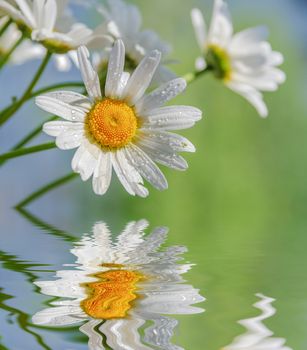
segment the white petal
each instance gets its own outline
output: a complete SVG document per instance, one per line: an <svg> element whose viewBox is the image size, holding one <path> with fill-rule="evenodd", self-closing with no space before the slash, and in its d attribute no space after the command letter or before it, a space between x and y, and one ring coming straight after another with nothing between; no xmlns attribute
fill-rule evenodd
<svg viewBox="0 0 307 350"><path fill-rule="evenodd" d="M70 121L76 121L80 122L84 121L86 114L82 109L76 106L72 106L67 103L64 102L55 98L44 95L43 95L36 97L35 102L37 106L46 111L50 113L54 114L63 118Z"/></svg>
<svg viewBox="0 0 307 350"><path fill-rule="evenodd" d="M25 20L25 19L21 12L15 8L15 7L3 0L0 0L0 10L5 14L6 14L11 17L16 21L24 22Z"/></svg>
<svg viewBox="0 0 307 350"><path fill-rule="evenodd" d="M163 131L153 131L155 132L149 131L151 132L143 132L138 136L137 141L141 143L142 145L144 141L147 145L151 144L159 149L166 151L187 152L195 152L195 148L193 144L189 140L182 136L177 134Z"/></svg>
<svg viewBox="0 0 307 350"><path fill-rule="evenodd" d="M186 106L168 106L154 109L150 111L146 117L142 117L142 121L141 130L176 130L185 129L193 126L196 122L200 120L202 116L202 112L198 109L194 107Z"/></svg>
<svg viewBox="0 0 307 350"><path fill-rule="evenodd" d="M158 50L154 50L143 59L135 70L132 74L127 84L122 97L126 99L130 105L133 105L141 98L148 87L157 68L159 64L161 58L161 54Z"/></svg>
<svg viewBox="0 0 307 350"><path fill-rule="evenodd" d="M63 150L66 150L75 148L80 146L85 134L84 127L80 128L82 129L72 130L68 130L61 133L56 139L56 143L57 147Z"/></svg>
<svg viewBox="0 0 307 350"><path fill-rule="evenodd" d="M58 326L69 325L82 322L84 319L79 316L83 313L80 307L63 306L59 307L48 308L37 313L33 316L32 320L34 324Z"/></svg>
<svg viewBox="0 0 307 350"><path fill-rule="evenodd" d="M86 45L89 50L101 50L102 48L106 50L111 48L114 42L114 40L111 36L107 35L96 35L94 32L90 38L89 38L87 43Z"/></svg>
<svg viewBox="0 0 307 350"><path fill-rule="evenodd" d="M58 136L64 132L71 131L79 131L84 129L84 124L79 122L73 123L74 122L62 121L49 121L51 122L46 122L43 126L43 131L47 134L51 136L57 137Z"/></svg>
<svg viewBox="0 0 307 350"><path fill-rule="evenodd" d="M270 65L276 66L280 65L284 62L284 58L282 54L279 52L273 51L271 54L269 62Z"/></svg>
<svg viewBox="0 0 307 350"><path fill-rule="evenodd" d="M143 344L142 343L139 328L145 323L145 319L139 319L135 318L128 319L108 320L102 324L99 329L102 334L105 334L107 343L111 349L124 350L150 350L154 349Z"/></svg>
<svg viewBox="0 0 307 350"><path fill-rule="evenodd" d="M87 336L89 340L88 341L88 346L89 350L105 350L105 347L101 344L103 344L103 337L101 333L96 331L96 327L103 321L99 320L90 320L80 327L79 330Z"/></svg>
<svg viewBox="0 0 307 350"><path fill-rule="evenodd" d="M118 98L117 93L120 82L123 72L125 60L125 46L121 40L117 40L115 43L110 55L108 66L108 70L107 75L105 89L105 96L111 98Z"/></svg>
<svg viewBox="0 0 307 350"><path fill-rule="evenodd" d="M32 28L36 28L37 24L34 17L31 9L29 6L28 2L25 0L15 0L15 1L19 7L25 17L27 21L30 25Z"/></svg>
<svg viewBox="0 0 307 350"><path fill-rule="evenodd" d="M93 173L97 165L100 151L99 147L95 145L86 140L85 140L78 149L75 154L72 160L72 168L75 172L80 174L82 180L85 181L89 179Z"/></svg>
<svg viewBox="0 0 307 350"><path fill-rule="evenodd" d="M70 70L72 66L71 62L68 56L63 54L55 54L54 57L57 69L62 72L66 72Z"/></svg>
<svg viewBox="0 0 307 350"><path fill-rule="evenodd" d="M230 50L233 52L240 52L245 49L244 48L259 44L260 43L267 40L268 34L268 29L264 26L257 26L259 27L250 28L246 29L235 34L232 39L230 45Z"/></svg>
<svg viewBox="0 0 307 350"><path fill-rule="evenodd" d="M224 47L228 45L231 39L233 31L232 23L227 3L223 0L215 0L214 4L214 8L209 32L208 37L208 44L216 44L222 47Z"/></svg>
<svg viewBox="0 0 307 350"><path fill-rule="evenodd" d="M196 8L193 8L191 12L191 16L192 22L194 29L198 45L199 45L201 52L203 52L205 48L206 38L206 26L204 18L200 10Z"/></svg>
<svg viewBox="0 0 307 350"><path fill-rule="evenodd" d="M188 165L184 158L180 156L175 153L163 152L158 149L154 146L150 147L146 145L139 142L138 146L156 162L170 168L181 171L188 169Z"/></svg>
<svg viewBox="0 0 307 350"><path fill-rule="evenodd" d="M33 3L33 14L35 19L36 25L36 29L40 29L44 28L43 21L44 23L44 16L43 9L44 11L45 2L44 1L34 0Z"/></svg>
<svg viewBox="0 0 307 350"><path fill-rule="evenodd" d="M242 96L254 106L261 117L267 117L268 114L268 110L266 104L264 103L262 94L254 88L246 84L233 82L231 83L227 83L228 87Z"/></svg>
<svg viewBox="0 0 307 350"><path fill-rule="evenodd" d="M164 190L168 188L168 184L166 178L157 166L140 148L135 145L131 144L126 151L126 155L133 167L135 167L142 177L144 178L156 188L159 190Z"/></svg>
<svg viewBox="0 0 307 350"><path fill-rule="evenodd" d="M274 91L278 89L278 84L285 82L285 74L280 69L272 68L268 70L263 72L256 72L252 75L247 75L237 73L233 73L232 77L233 81L250 85L258 90L267 91Z"/></svg>
<svg viewBox="0 0 307 350"><path fill-rule="evenodd" d="M101 99L102 98L99 79L97 72L94 70L89 59L89 52L85 46L81 46L78 50L78 59L82 77L87 91L90 98L93 100Z"/></svg>
<svg viewBox="0 0 307 350"><path fill-rule="evenodd" d="M105 152L101 151L99 155L98 162L94 171L93 178L93 188L94 192L98 195L102 195L106 193L109 187L111 182L112 172L112 168L111 157L110 152Z"/></svg>
<svg viewBox="0 0 307 350"><path fill-rule="evenodd" d="M205 69L207 66L207 64L204 57L198 57L195 61L195 67L197 71L201 71Z"/></svg>
<svg viewBox="0 0 307 350"><path fill-rule="evenodd" d="M57 4L55 0L46 0L43 10L43 28L48 29L46 30L52 31L54 28L56 22L57 16Z"/></svg>
<svg viewBox="0 0 307 350"><path fill-rule="evenodd" d="M87 44L92 38L93 32L92 30L82 23L74 23L70 31L66 34L72 41L72 45L76 48L81 45Z"/></svg>
<svg viewBox="0 0 307 350"><path fill-rule="evenodd" d="M45 96L50 97L71 105L71 107L75 107L76 106L80 108L84 109L84 111L88 112L91 108L90 100L85 96L76 92L72 91L68 91L62 90L64 91L52 91L47 93L42 96Z"/></svg>
<svg viewBox="0 0 307 350"><path fill-rule="evenodd" d="M125 148L116 152L112 153L112 163L115 171L120 181L128 193L132 195L136 194L142 197L148 196L148 190L142 185L143 181L140 175L136 169L128 162L127 157L127 152L125 152Z"/></svg>
<svg viewBox="0 0 307 350"><path fill-rule="evenodd" d="M136 105L136 113L142 116L145 116L149 114L151 110L155 109L163 105L167 102L175 97L179 94L185 89L187 84L185 80L181 78L177 78L166 83L159 87L149 94L143 97Z"/></svg>

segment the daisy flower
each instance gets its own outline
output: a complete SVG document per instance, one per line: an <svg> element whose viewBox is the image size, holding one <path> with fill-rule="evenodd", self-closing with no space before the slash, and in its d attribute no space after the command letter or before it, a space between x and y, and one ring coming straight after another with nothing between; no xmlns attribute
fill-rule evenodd
<svg viewBox="0 0 307 350"><path fill-rule="evenodd" d="M122 40L117 40L113 48L109 60L104 96L102 95L98 75L91 65L88 51L86 47L80 47L78 51L80 69L87 92L89 97L67 91L51 92L36 98L36 104L45 111L58 115L67 121L56 121L45 123L43 129L45 133L56 137L56 144L61 149L69 149L78 148L72 160L72 167L74 171L80 174L83 181L88 180L93 174L93 189L96 194L104 194L109 187L113 168L120 181L129 194L144 197L148 196L148 191L143 185L143 178L159 190L165 190L168 186L167 181L155 162L159 163L178 170L184 170L188 167L186 161L176 153L180 151L194 152L195 148L188 139L167 130L183 129L193 126L201 117L201 111L193 107L185 106L174 106L160 107L165 103L173 98L184 90L186 86L185 80L181 78L171 80L150 93L144 95L160 62L161 54L156 50L145 56L131 76L123 71L125 56L125 48Z"/></svg>
<svg viewBox="0 0 307 350"><path fill-rule="evenodd" d="M136 68L145 55L155 49L159 50L162 55L162 60L156 71L154 78L154 82L158 84L169 80L175 78L175 74L168 69L165 64L173 62L165 59L171 53L171 48L169 44L161 40L157 34L151 30L147 30L141 31L142 19L139 9L134 5L128 4L121 0L107 0L106 6L98 6L98 11L103 15L105 22L94 31L98 35L109 35L111 38L111 45L113 40L120 39L123 41L126 48L126 69L130 71ZM107 64L110 48L103 51L97 52L93 55L93 61L96 68L103 68Z"/></svg>
<svg viewBox="0 0 307 350"><path fill-rule="evenodd" d="M28 60L42 57L44 50L42 46L33 44L30 40L24 40L14 51L10 56L10 62L14 64L21 64ZM13 22L5 31L0 37L0 57L6 54L11 51L14 46L21 37L22 34L16 25ZM9 19L5 16L0 18L0 30L5 26Z"/></svg>
<svg viewBox="0 0 307 350"><path fill-rule="evenodd" d="M235 92L241 95L255 107L261 117L265 117L269 114L261 92L262 91L276 91L279 85L285 81L285 74L275 67L283 63L283 56L278 52L272 51L271 45L266 41L268 34L266 27L257 27L244 30L236 34L233 33L233 26L227 4L224 0L215 0L213 13L210 28L207 34L204 18L199 9L193 9L191 13L192 21L199 46L204 56L196 60L196 70L202 70L206 68L212 70L215 76L223 81L225 85Z"/></svg>
<svg viewBox="0 0 307 350"><path fill-rule="evenodd" d="M76 55L73 51L81 45L93 42L97 37L93 35L93 31L81 23L74 23L74 19L68 8L68 0L0 0L0 11L5 12L8 16L12 18L22 31L30 36L32 40L40 43L51 52L55 53L56 64L59 70L65 71L70 69L72 60L74 61ZM104 46L104 37L100 35L100 45ZM41 56L45 54L43 50Z"/></svg>
<svg viewBox="0 0 307 350"><path fill-rule="evenodd" d="M181 275L187 272L191 268L191 264L177 264L181 259L180 255L187 251L185 247L176 246L160 249L166 238L168 230L164 227L155 228L150 234L144 236L144 230L149 226L146 220L128 223L124 230L117 238L115 242L112 241L111 234L105 223L101 222L95 224L92 235L84 235L71 251L76 258L75 269L56 271L57 280L35 282L43 294L65 299L51 302L52 307L40 311L33 316L33 322L40 325L53 326L63 326L84 323L79 329L89 337L89 349L103 349L102 340L104 335L109 346L113 349L134 349L143 350L148 349L182 349L170 343L177 321L164 315L196 314L205 310L191 305L204 301L198 290L185 283ZM138 331L145 325L146 329L141 331L142 337ZM151 326L145 323L151 320Z"/></svg>
<svg viewBox="0 0 307 350"><path fill-rule="evenodd" d="M264 321L275 314L276 310L272 305L273 299L265 296L261 294L257 294L257 296L260 300L253 305L261 311L261 313L259 316L239 321L239 324L246 328L246 333L242 335L235 338L233 342L229 345L223 348L223 350L254 350L259 349L282 350L292 350L292 349L284 345L286 341L282 338L277 338L273 337L274 333L265 326L263 322Z"/></svg>

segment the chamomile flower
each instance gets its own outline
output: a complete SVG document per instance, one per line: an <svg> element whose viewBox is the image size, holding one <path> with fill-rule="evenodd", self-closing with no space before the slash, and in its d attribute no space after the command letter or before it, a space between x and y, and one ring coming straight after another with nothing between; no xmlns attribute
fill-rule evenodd
<svg viewBox="0 0 307 350"><path fill-rule="evenodd" d="M263 98L261 91L276 91L279 85L285 81L285 75L281 70L275 67L283 63L283 56L278 52L272 51L271 45L266 41L268 34L266 27L257 27L244 30L236 34L233 33L233 26L227 4L224 0L215 0L213 14L208 34L203 16L199 9L193 9L191 13L192 20L197 40L204 57L197 58L196 67L199 71L207 68L213 71L214 75L223 81L225 85L235 92L241 95L255 107L261 117L266 117L268 114L268 110Z"/></svg>
<svg viewBox="0 0 307 350"><path fill-rule="evenodd" d="M47 49L55 54L54 56L59 70L65 71L71 68L71 61L76 57L75 50L81 45L90 43L97 39L93 34L93 31L81 23L75 23L74 19L68 7L68 0L0 0L0 11L2 11L12 18L22 31L30 36L32 40L40 43ZM102 35L100 39L102 47L104 44L104 37ZM43 51L42 56L44 55L45 51Z"/></svg>
<svg viewBox="0 0 307 350"><path fill-rule="evenodd" d="M164 65L172 61L165 59L171 52L171 46L160 39L157 33L151 30L145 30L141 31L142 19L139 9L134 5L126 3L122 0L107 0L107 6L98 6L98 11L103 15L105 22L94 31L98 35L109 35L113 41L120 38L123 41L126 48L126 69L130 71L136 68L145 55L155 49L159 50L162 55L162 60L156 71L154 78L155 83L160 83L175 78L175 74ZM106 64L110 50L106 49L103 51L96 51L93 57L94 64L98 69Z"/></svg>
<svg viewBox="0 0 307 350"><path fill-rule="evenodd" d="M235 338L233 342L229 345L223 348L222 350L254 350L258 349L281 350L293 350L286 346L285 345L285 339L281 338L277 338L273 337L274 333L270 330L267 327L263 322L264 321L275 314L276 310L272 305L273 299L265 296L261 294L257 294L257 296L260 300L253 305L260 310L261 314L255 317L239 321L239 324L246 328L246 333Z"/></svg>
<svg viewBox="0 0 307 350"><path fill-rule="evenodd" d="M10 56L10 63L15 64L21 64L27 61L32 59L39 58L43 55L44 51L43 47L39 45L34 44L29 40L24 40L12 53ZM10 52L20 38L22 34L16 25L12 22L5 31L0 37L0 57ZM9 18L5 16L0 18L0 30L8 23Z"/></svg>
<svg viewBox="0 0 307 350"><path fill-rule="evenodd" d="M178 349L182 349L170 343L177 321L164 315L191 314L203 312L201 308L192 305L204 301L198 290L185 283L181 275L187 272L191 268L190 264L178 264L182 254L186 251L186 247L176 246L160 249L167 236L167 228L163 227L156 228L146 236L143 231L149 226L146 220L128 223L124 230L117 238L115 242L112 241L111 234L105 223L101 222L95 224L92 235L84 235L71 251L76 258L75 268L57 271L56 280L35 282L43 294L64 299L51 302L52 307L40 311L33 316L33 322L40 325L53 326L63 326L84 323L79 329L89 337L89 349L103 349L102 334L106 337L107 344L113 349ZM140 328L145 325L146 329L140 332ZM151 320L151 326L145 323Z"/></svg>
<svg viewBox="0 0 307 350"><path fill-rule="evenodd" d="M188 166L186 162L177 152L194 152L195 148L188 139L168 131L192 127L201 117L201 111L196 108L188 106L173 106L161 107L167 102L183 91L186 86L185 80L181 78L172 80L146 95L145 93L159 64L161 56L160 52L156 50L146 55L131 76L123 71L125 56L125 48L122 40L117 40L113 48L110 57L104 94L102 95L98 75L91 65L88 51L86 47L80 47L78 51L79 64L88 97L72 92L67 91L51 92L36 98L36 104L41 108L62 118L67 121L54 121L45 123L43 129L45 133L55 137L57 146L61 149L69 149L78 148L72 160L72 167L75 172L80 174L83 181L88 180L93 175L93 189L96 194L104 194L109 187L113 168L120 181L129 194L144 197L148 196L148 191L143 185L143 178L159 190L165 190L168 186L167 181L155 162L159 163L178 170L185 170Z"/></svg>

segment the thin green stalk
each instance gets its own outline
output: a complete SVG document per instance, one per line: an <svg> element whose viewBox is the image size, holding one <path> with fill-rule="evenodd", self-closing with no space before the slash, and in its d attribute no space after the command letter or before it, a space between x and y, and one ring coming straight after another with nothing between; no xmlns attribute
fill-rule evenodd
<svg viewBox="0 0 307 350"><path fill-rule="evenodd" d="M22 42L24 40L24 36L22 35L15 43L8 52L7 51L1 59L0 62L0 71L6 63L7 63L10 58L12 54Z"/></svg>
<svg viewBox="0 0 307 350"><path fill-rule="evenodd" d="M43 124L45 124L47 122L55 120L59 118L57 116L53 116L45 122L42 123L36 128L27 135L18 143L12 148L12 151L15 150L22 148L25 145L38 135L42 130Z"/></svg>
<svg viewBox="0 0 307 350"><path fill-rule="evenodd" d="M7 108L3 111L0 114L0 125L4 124L19 108L21 108L24 103L28 100L32 93L32 91L41 76L45 69L50 59L52 54L48 51L40 66L26 90L22 96L17 102L13 103L11 107Z"/></svg>
<svg viewBox="0 0 307 350"><path fill-rule="evenodd" d="M28 134L11 149L11 151L14 151L19 149L26 145L29 142L35 138L42 130L43 125L45 122L41 124L36 128ZM48 120L46 121L53 121L57 119L57 116L53 116ZM5 160L0 161L0 166L1 166L9 159L5 159Z"/></svg>
<svg viewBox="0 0 307 350"><path fill-rule="evenodd" d="M19 210L23 207L27 205L48 192L55 188L65 184L78 176L78 174L74 173L69 173L69 174L62 177L44 186L38 190L27 197L16 205L15 208Z"/></svg>
<svg viewBox="0 0 307 350"><path fill-rule="evenodd" d="M185 74L183 77L186 81L188 85L189 84L193 82L198 78L212 70L212 68L208 66L204 70L200 71L197 71L190 73Z"/></svg>
<svg viewBox="0 0 307 350"><path fill-rule="evenodd" d="M84 87L84 83L82 82L68 82L64 83L61 83L48 86L37 90L33 92L32 93L29 97L29 99L37 96L46 92L54 90L61 88L72 87Z"/></svg>
<svg viewBox="0 0 307 350"><path fill-rule="evenodd" d="M0 163L5 160L22 156L29 154L38 152L54 148L56 147L56 144L54 142L50 142L48 143L42 144L35 146L26 148L22 148L12 151L0 155Z"/></svg>
<svg viewBox="0 0 307 350"><path fill-rule="evenodd" d="M10 18L0 30L0 38L3 34L8 28L12 23L12 21Z"/></svg>

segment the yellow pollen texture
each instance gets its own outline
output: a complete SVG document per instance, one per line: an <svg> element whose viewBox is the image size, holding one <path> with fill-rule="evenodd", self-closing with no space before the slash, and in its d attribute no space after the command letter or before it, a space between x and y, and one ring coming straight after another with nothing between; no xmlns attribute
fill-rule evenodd
<svg viewBox="0 0 307 350"><path fill-rule="evenodd" d="M85 285L89 294L89 297L81 302L82 309L91 317L97 319L107 319L124 318L131 307L130 303L138 297L135 293L137 281L138 282L143 279L143 275L138 272L125 270L109 270L95 275L99 280L96 282L89 283Z"/></svg>
<svg viewBox="0 0 307 350"><path fill-rule="evenodd" d="M137 119L134 110L123 101L115 100L107 98L96 103L88 114L86 121L86 127L88 132L95 142L103 147L112 148L120 148L126 146L132 139L135 135L137 128Z"/></svg>

